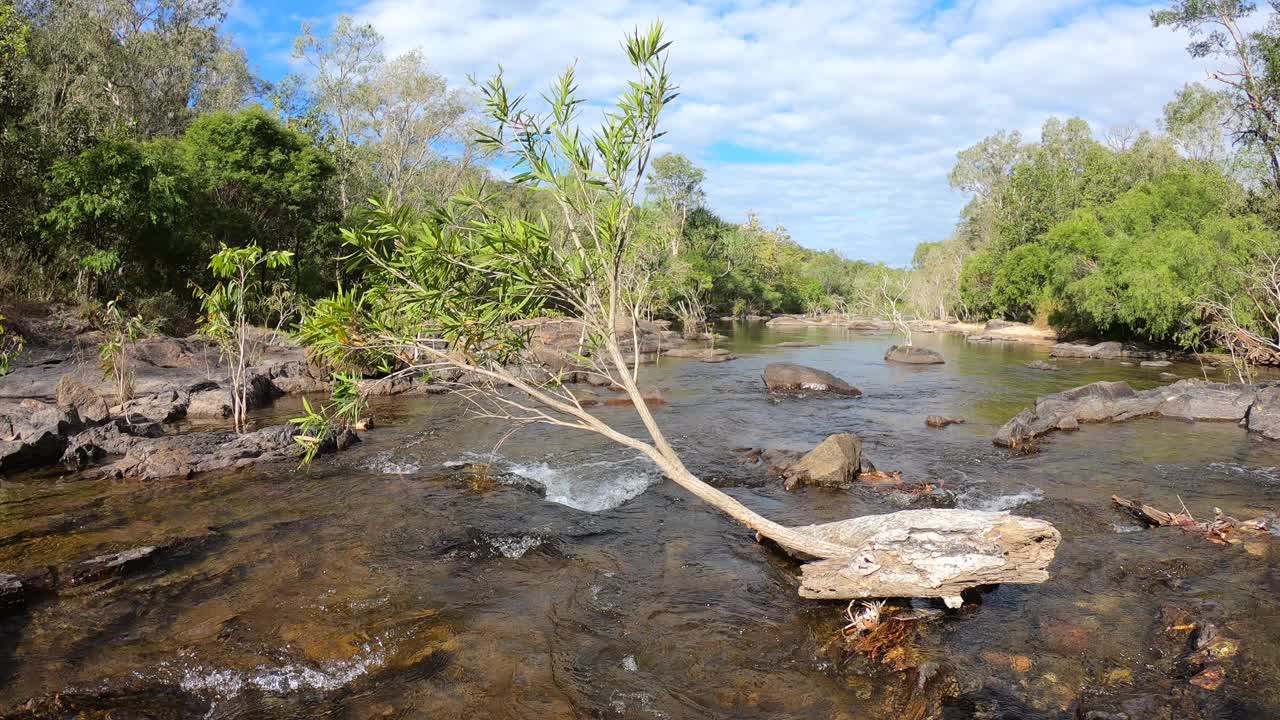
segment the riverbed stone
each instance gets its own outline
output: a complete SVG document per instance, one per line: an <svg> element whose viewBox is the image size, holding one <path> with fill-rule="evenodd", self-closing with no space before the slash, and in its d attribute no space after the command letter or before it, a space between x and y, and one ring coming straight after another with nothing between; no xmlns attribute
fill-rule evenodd
<svg viewBox="0 0 1280 720"><path fill-rule="evenodd" d="M103 422L109 417L109 409L107 403L91 388L70 372L62 376L56 387L56 399L58 406L67 409L74 409L79 418L83 421L91 424Z"/></svg>
<svg viewBox="0 0 1280 720"><path fill-rule="evenodd" d="M28 398L7 409L0 417L0 472L7 472L54 463L60 458L67 445L67 437L82 428L82 424L74 408L61 408Z"/></svg>
<svg viewBox="0 0 1280 720"><path fill-rule="evenodd" d="M785 487L790 490L805 485L833 488L849 488L859 474L862 442L858 437L850 433L839 433L830 436L785 471Z"/></svg>
<svg viewBox="0 0 1280 720"><path fill-rule="evenodd" d="M930 349L907 344L909 345L893 345L886 352L884 357L885 361L909 364L943 364L945 360L940 353Z"/></svg>
<svg viewBox="0 0 1280 720"><path fill-rule="evenodd" d="M814 392L857 397L862 395L861 391L828 372L805 366L789 363L771 363L764 368L763 377L766 386L771 392L790 393L801 393Z"/></svg>
<svg viewBox="0 0 1280 720"><path fill-rule="evenodd" d="M1051 348L1051 356L1061 358L1073 358L1131 360L1159 360L1167 358L1168 352L1114 341L1107 341L1094 344L1082 343L1058 343Z"/></svg>
<svg viewBox="0 0 1280 720"><path fill-rule="evenodd" d="M962 418L953 418L945 416L935 415L931 415L926 418L926 426L933 428L942 428L954 424L960 424L966 421Z"/></svg>
<svg viewBox="0 0 1280 720"><path fill-rule="evenodd" d="M1044 371L1055 371L1059 370L1059 366L1057 364L1043 360L1035 360L1027 363L1027 367L1033 369Z"/></svg>
<svg viewBox="0 0 1280 720"><path fill-rule="evenodd" d="M1258 391L1255 402L1249 411L1248 420L1248 429L1252 432L1256 432L1271 440L1280 440L1280 386L1270 386Z"/></svg>
<svg viewBox="0 0 1280 720"><path fill-rule="evenodd" d="M189 476L196 473L274 461L297 461L299 447L293 439L297 432L295 425L278 425L239 435L223 432L209 432L141 439L131 444L123 458L103 469L108 477L147 479ZM325 445L327 450L342 449L359 439L349 430L338 434Z"/></svg>
<svg viewBox="0 0 1280 720"><path fill-rule="evenodd" d="M1194 421L1215 421L1242 422L1252 415L1255 407L1261 406L1256 424L1248 422L1249 429L1267 436L1267 430L1255 429L1272 427L1277 402L1270 386L1263 387L1237 384L1214 383L1193 379L1183 379L1169 385L1138 392L1124 382L1098 382L1038 398L1034 407L1021 411L1000 428L993 440L998 446L1019 447L1033 439L1054 430L1072 430L1084 423L1116 422L1152 415Z"/></svg>

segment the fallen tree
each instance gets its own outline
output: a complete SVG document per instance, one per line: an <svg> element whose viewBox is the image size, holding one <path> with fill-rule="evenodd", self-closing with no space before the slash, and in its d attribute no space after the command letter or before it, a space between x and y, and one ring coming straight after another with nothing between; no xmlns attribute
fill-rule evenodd
<svg viewBox="0 0 1280 720"><path fill-rule="evenodd" d="M637 75L598 131L587 138L577 129L578 107L574 71L568 69L546 95L549 111L535 114L523 108L523 97L510 97L500 74L481 89L495 130L480 133L479 141L488 151L513 157L514 181L538 186L555 209L555 217L519 215L491 205L481 189L470 190L427 218L374 203L367 225L344 233L361 286L319 303L301 327L305 342L337 367L382 367L388 380L427 373L456 379L456 390L479 415L519 425L539 423L596 433L646 456L672 481L798 557L820 559L823 576L855 575L861 580L826 589L822 597L863 597L907 594L955 599L963 587L992 582L1041 582L1058 541L1057 531L1043 521L1025 520L1028 535L1036 535L1044 552L1024 554L1022 540L1000 516L894 514L820 526L788 527L766 518L691 474L663 433L637 384L640 364L635 331L626 347L621 341L645 314L648 282L631 249L636 196L657 137L659 113L675 96L666 68L666 48L660 24L628 37L625 48ZM529 367L522 349L529 343L529 326L519 320L553 313L569 315L581 323L580 353L574 367L628 396L648 438L628 435L596 416L565 386L565 372ZM945 544L932 547L929 536L945 534ZM916 580L903 582L898 575L913 568ZM899 534L902 547L887 546Z"/></svg>

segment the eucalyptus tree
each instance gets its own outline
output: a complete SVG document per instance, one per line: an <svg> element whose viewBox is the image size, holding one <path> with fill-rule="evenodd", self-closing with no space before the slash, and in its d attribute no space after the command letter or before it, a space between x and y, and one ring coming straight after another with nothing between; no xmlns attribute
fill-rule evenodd
<svg viewBox="0 0 1280 720"><path fill-rule="evenodd" d="M666 153L654 159L647 183L647 193L666 217L670 243L670 251L672 258L679 254L681 242L690 212L703 206L706 200L702 185L706 173L681 153Z"/></svg>
<svg viewBox="0 0 1280 720"><path fill-rule="evenodd" d="M1222 58L1226 66L1210 72L1209 77L1221 85L1229 98L1233 139L1238 143L1251 146L1264 157L1269 171L1269 182L1275 190L1280 191L1280 31L1280 14L1274 13L1267 28L1259 30L1247 30L1248 17L1257 10L1256 3L1243 0L1176 0L1165 9L1154 11L1151 16L1154 26L1166 26L1189 32L1193 38L1187 49L1194 58Z"/></svg>
<svg viewBox="0 0 1280 720"><path fill-rule="evenodd" d="M34 114L46 136L56 137L77 150L98 134L124 130L146 137L178 137L198 111L238 108L254 89L243 53L233 48L220 33L230 0L19 0L17 6L32 28L29 59L35 86Z"/></svg>
<svg viewBox="0 0 1280 720"><path fill-rule="evenodd" d="M358 24L349 16L341 14L329 36L317 36L311 23L303 23L301 35L295 39L292 55L296 59L305 61L312 69L313 75L311 81L315 103L331 125L330 137L338 160L338 191L341 208L345 212L352 203L352 178L356 164L353 154L360 138L364 120L364 98L374 75L383 62L382 37L370 24Z"/></svg>
<svg viewBox="0 0 1280 720"><path fill-rule="evenodd" d="M486 113L495 127L478 134L481 147L512 160L516 182L541 188L552 200L559 222L493 210L477 192L464 193L447 206L422 218L412 211L375 204L369 223L344 233L365 284L318 303L300 329L305 342L338 367L381 362L394 376L451 370L465 372L469 383L460 389L485 416L516 424L539 423L595 433L644 454L677 484L784 547L816 557L849 557L851 549L805 531L776 524L691 474L665 436L637 387L640 353L619 331L634 327L643 304L640 289L648 280L626 262L636 233L637 197L650 164L662 112L677 95L667 69L667 46L660 23L628 37L624 46L635 75L594 133L578 128L582 103L574 69L564 71L546 95L547 109L536 113L509 91L501 72L481 87ZM525 319L552 312L567 313L581 324L581 353L576 359L591 373L621 389L629 399L648 437L630 435L591 413L563 383L562 373L545 378L520 363L533 327Z"/></svg>

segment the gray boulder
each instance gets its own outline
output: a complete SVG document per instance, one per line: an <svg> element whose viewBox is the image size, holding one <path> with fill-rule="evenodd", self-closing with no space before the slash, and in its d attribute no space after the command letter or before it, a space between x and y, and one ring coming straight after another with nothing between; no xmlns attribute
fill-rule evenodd
<svg viewBox="0 0 1280 720"><path fill-rule="evenodd" d="M104 422L109 416L109 408L106 402L91 388L72 374L68 373L62 376L56 387L56 402L59 407L70 410L74 410L79 418L85 423L92 424Z"/></svg>
<svg viewBox="0 0 1280 720"><path fill-rule="evenodd" d="M1058 343L1052 347L1051 353L1052 357L1069 358L1144 360L1156 360L1165 359L1168 355L1166 351L1155 350L1113 341L1108 341L1091 345L1086 343Z"/></svg>
<svg viewBox="0 0 1280 720"><path fill-rule="evenodd" d="M804 485L834 488L849 488L860 473L862 442L858 437L849 433L840 433L830 436L795 463L789 466L784 473L785 485L788 490Z"/></svg>
<svg viewBox="0 0 1280 720"><path fill-rule="evenodd" d="M926 348L910 345L894 345L889 348L884 357L885 361L909 364L940 364L945 363L945 359L936 351Z"/></svg>
<svg viewBox="0 0 1280 720"><path fill-rule="evenodd" d="M1186 379L1166 386L1138 392L1124 382L1099 382L1038 398L1034 407L1021 411L1000 428L993 440L998 446L1017 447L1055 430L1072 430L1084 423L1117 422L1150 415L1197 421L1218 421L1241 422L1248 417L1250 430L1260 432L1268 437L1266 428L1273 427L1280 404L1272 387L1217 383ZM1258 419L1256 423L1251 419L1256 410Z"/></svg>
<svg viewBox="0 0 1280 720"><path fill-rule="evenodd" d="M1280 440L1280 386L1272 386L1260 389L1257 393L1256 399L1248 414L1248 431L1260 433L1264 437L1273 440Z"/></svg>
<svg viewBox="0 0 1280 720"><path fill-rule="evenodd" d="M9 472L52 463L59 459L67 445L69 435L81 429L83 425L74 409L65 409L32 400L24 400L0 416L0 472Z"/></svg>
<svg viewBox="0 0 1280 720"><path fill-rule="evenodd" d="M1042 360L1035 360L1027 363L1027 367L1033 369L1044 371L1056 371L1060 369L1056 364Z"/></svg>
<svg viewBox="0 0 1280 720"><path fill-rule="evenodd" d="M223 432L209 432L141 439L130 443L124 457L106 468L104 474L110 477L148 479L189 476L196 473L277 461L298 461L299 447L293 438L298 432L295 425L278 425L239 435ZM322 450L326 452L343 449L360 440L351 430L344 430L328 440Z"/></svg>
<svg viewBox="0 0 1280 720"><path fill-rule="evenodd" d="M763 376L764 383L771 392L784 393L797 393L818 392L855 397L862 396L861 391L828 372L792 363L771 363L764 369Z"/></svg>

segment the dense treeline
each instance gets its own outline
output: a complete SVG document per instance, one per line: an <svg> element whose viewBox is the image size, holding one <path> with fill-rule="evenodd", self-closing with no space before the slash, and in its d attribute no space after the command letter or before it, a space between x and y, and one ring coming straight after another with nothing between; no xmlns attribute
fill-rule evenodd
<svg viewBox="0 0 1280 720"><path fill-rule="evenodd" d="M373 197L421 213L434 211L468 183L487 182L492 204L531 215L557 216L538 190L497 180L473 142L479 105L473 91L451 87L416 51L388 59L378 33L343 16L326 36L303 25L293 55L307 70L272 83L257 77L222 28L230 0L0 0L0 238L0 292L10 297L75 299L93 305L116 297L150 317L194 312L189 286L209 281L208 259L222 245L291 251L296 261L271 284L274 310L327 294L342 281L341 228L359 226ZM743 224L729 223L708 210L701 187L704 173L681 155L656 159L641 218L648 244L636 252L637 269L654 273L650 311L698 320L705 314L791 312L843 308L859 277L880 268L803 248L780 228L766 229L752 216Z"/></svg>
<svg viewBox="0 0 1280 720"><path fill-rule="evenodd" d="M1218 86L1186 85L1165 107L1160 132L1115 127L1100 139L1083 119L1048 120L1038 141L1027 142L1016 132L1001 131L960 152L950 178L953 187L972 195L953 236L944 242L922 245L916 255L913 303L916 312L938 317L984 318L990 316L1047 323L1071 335L1141 340L1190 349L1224 348L1255 360L1274 361L1280 351L1280 283L1263 272L1280 253L1278 190L1280 186L1280 25L1274 18L1264 31L1244 32L1239 25L1255 8L1242 2L1179 2L1152 15L1156 25L1191 30L1193 56L1217 58L1224 70L1213 75Z"/></svg>

